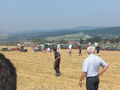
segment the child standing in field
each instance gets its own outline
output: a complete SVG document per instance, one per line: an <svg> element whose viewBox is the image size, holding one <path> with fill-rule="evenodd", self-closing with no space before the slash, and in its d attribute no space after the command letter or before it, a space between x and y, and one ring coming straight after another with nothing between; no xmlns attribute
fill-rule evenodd
<svg viewBox="0 0 120 90"><path fill-rule="evenodd" d="M55 76L60 76L60 64L61 56L59 52L57 52L56 48L53 49L54 55L54 59L55 57L53 64L54 64L54 68L56 73Z"/></svg>

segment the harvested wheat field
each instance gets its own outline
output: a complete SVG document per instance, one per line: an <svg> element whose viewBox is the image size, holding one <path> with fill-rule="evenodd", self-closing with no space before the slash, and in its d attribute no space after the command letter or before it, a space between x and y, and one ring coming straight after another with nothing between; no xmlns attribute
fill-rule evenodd
<svg viewBox="0 0 120 90"><path fill-rule="evenodd" d="M81 71L81 68L83 60L87 57L86 51L84 49L82 52L82 56L78 56L78 50L73 50L72 52L72 56L69 56L68 54L68 50L61 50L61 55L62 59L61 60L61 64L60 69L62 74L60 77L56 77L54 74L53 61L54 58L53 53L36 52L32 52L32 48L28 48L28 52L10 51L2 52L1 50L0 52L4 53L8 59L9 58L13 63L17 70L18 79L17 80L17 90L85 90L85 79L82 88L79 87L79 84L78 84ZM99 90L119 90L120 88L120 52L118 51L101 51L100 53L100 57L101 57L109 64L109 68L103 76L100 76L100 83Z"/></svg>

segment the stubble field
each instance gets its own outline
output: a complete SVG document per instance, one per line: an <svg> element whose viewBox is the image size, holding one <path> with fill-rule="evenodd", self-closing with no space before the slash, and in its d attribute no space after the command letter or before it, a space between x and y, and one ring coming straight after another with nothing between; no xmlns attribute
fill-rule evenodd
<svg viewBox="0 0 120 90"><path fill-rule="evenodd" d="M68 54L68 50L61 50L61 57L62 57L61 61L60 70L62 74L59 78L54 75L54 71L53 64L54 57L53 53L36 52L32 52L32 50L29 46L28 48L28 52L11 51L7 52L0 51L2 53L4 53L7 58L9 58L16 68L18 77L17 78L17 90L86 90L85 85L85 80L84 78L83 87L80 88L78 83L81 71L82 64L83 60L87 57L86 51L84 50L82 50L82 56L78 56L78 50L72 50L72 56L69 56ZM108 63L109 67L105 74L101 76L100 77L100 81L99 90L119 90L120 88L120 51L101 51L100 53L100 57L101 57Z"/></svg>

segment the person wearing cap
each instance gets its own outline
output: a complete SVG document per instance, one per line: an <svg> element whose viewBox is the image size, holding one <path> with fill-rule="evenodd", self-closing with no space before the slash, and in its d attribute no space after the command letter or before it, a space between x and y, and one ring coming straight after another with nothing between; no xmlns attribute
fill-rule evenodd
<svg viewBox="0 0 120 90"><path fill-rule="evenodd" d="M99 86L99 76L101 75L107 70L108 66L106 62L101 58L95 55L95 47L91 46L90 45L87 49L87 51L89 55L84 61L83 63L81 76L80 77L79 86L82 87L82 81L86 76L86 89L89 90L98 90ZM100 67L102 67L100 71L99 70Z"/></svg>

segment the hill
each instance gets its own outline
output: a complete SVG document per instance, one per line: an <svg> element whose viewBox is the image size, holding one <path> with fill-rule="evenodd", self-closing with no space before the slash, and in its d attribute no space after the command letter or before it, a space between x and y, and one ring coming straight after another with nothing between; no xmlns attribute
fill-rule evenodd
<svg viewBox="0 0 120 90"><path fill-rule="evenodd" d="M78 40L83 39L92 38L92 36L85 34L81 32L80 32L76 34L72 34L59 36L48 37L44 39L51 40L64 40L62 39L67 40Z"/></svg>
<svg viewBox="0 0 120 90"><path fill-rule="evenodd" d="M112 27L108 28L102 28L98 29L100 28L96 29L92 30L93 31L88 30L84 31L80 31L82 32L89 35L94 36L102 37L107 38L112 38L120 36L120 27Z"/></svg>
<svg viewBox="0 0 120 90"><path fill-rule="evenodd" d="M51 30L26 30L19 32L14 33L10 33L6 34L6 37L4 33L2 33L4 36L4 38L0 38L0 41L16 41L30 39L40 39L40 38L44 39L48 39L50 40L54 38L55 39L73 39L73 40L77 38L81 38L82 37L84 39L94 37L96 36L106 38L114 38L120 36L120 27L92 27L86 26L82 26L80 27L76 27L68 29Z"/></svg>

